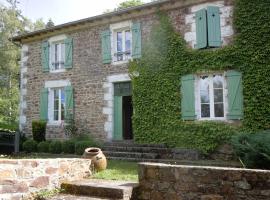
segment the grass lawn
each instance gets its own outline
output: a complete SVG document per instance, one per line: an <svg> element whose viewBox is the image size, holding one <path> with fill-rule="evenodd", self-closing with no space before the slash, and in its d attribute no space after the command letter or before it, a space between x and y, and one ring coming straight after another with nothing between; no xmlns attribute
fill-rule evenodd
<svg viewBox="0 0 270 200"><path fill-rule="evenodd" d="M119 161L115 160L108 160L108 165L106 170L96 173L91 177L97 179L114 180L135 181L138 181L138 166L136 162Z"/></svg>

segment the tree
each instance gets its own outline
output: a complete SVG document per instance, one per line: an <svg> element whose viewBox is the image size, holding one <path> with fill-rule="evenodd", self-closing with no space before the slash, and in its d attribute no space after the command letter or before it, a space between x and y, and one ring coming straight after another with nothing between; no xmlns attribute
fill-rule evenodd
<svg viewBox="0 0 270 200"><path fill-rule="evenodd" d="M144 2L140 0L128 0L126 1L125 1L121 3L118 5L117 10L123 9L131 7L140 5L144 4Z"/></svg>
<svg viewBox="0 0 270 200"><path fill-rule="evenodd" d="M54 26L54 23L51 18L50 18L46 25L46 28L50 28Z"/></svg>

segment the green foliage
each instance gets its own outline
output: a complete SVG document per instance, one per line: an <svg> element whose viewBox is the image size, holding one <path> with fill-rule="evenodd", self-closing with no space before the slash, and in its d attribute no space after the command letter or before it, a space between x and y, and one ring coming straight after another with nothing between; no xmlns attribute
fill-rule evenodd
<svg viewBox="0 0 270 200"><path fill-rule="evenodd" d="M119 4L117 10L118 8L118 10L127 8L135 6L142 5L143 3L143 1L139 0L129 0L122 2Z"/></svg>
<svg viewBox="0 0 270 200"><path fill-rule="evenodd" d="M40 142L37 146L37 151L40 152L44 153L48 153L49 151L50 142L48 141L42 141L44 142Z"/></svg>
<svg viewBox="0 0 270 200"><path fill-rule="evenodd" d="M38 151L37 150L37 142L31 139L30 140L26 140L23 144L23 150L29 153L34 152Z"/></svg>
<svg viewBox="0 0 270 200"><path fill-rule="evenodd" d="M33 139L38 142L41 142L46 140L46 121L42 121L38 120L36 121L32 121L32 129Z"/></svg>
<svg viewBox="0 0 270 200"><path fill-rule="evenodd" d="M270 97L269 93L270 89L270 17L270 9L268 0L257 0L253 1L245 0L235 0L234 23L237 33L232 45L217 49L201 50L196 50L188 48L182 36L175 32L167 16L162 13L158 14L160 23L153 27L149 41L142 41L144 42L142 59L130 62L129 67L131 76L136 72L139 76L132 76L133 90L133 103L135 112L133 116L133 124L135 140L140 143L165 143L171 146L196 148L205 153L213 151L218 145L227 141L231 135L244 130L248 132L263 129L268 129L270 125ZM244 118L242 121L242 126L236 126L220 122L186 122L181 120L181 111L180 78L184 75L204 72L209 73L219 71L225 71L230 69L240 70L243 74L244 112Z"/></svg>
<svg viewBox="0 0 270 200"><path fill-rule="evenodd" d="M60 154L62 151L62 145L61 141L59 141L55 140L57 141L52 141L49 146L49 152L55 154Z"/></svg>
<svg viewBox="0 0 270 200"><path fill-rule="evenodd" d="M10 132L14 132L18 130L18 123L6 124L8 123L0 123L0 131Z"/></svg>
<svg viewBox="0 0 270 200"><path fill-rule="evenodd" d="M66 118L65 120L64 129L66 135L70 137L76 137L77 133L77 129L78 130L76 126L76 124L74 118L72 114L69 114Z"/></svg>
<svg viewBox="0 0 270 200"><path fill-rule="evenodd" d="M96 147L96 143L92 141L88 140L89 141L79 141L75 143L75 154L80 155L82 155L83 154L85 149L91 147Z"/></svg>
<svg viewBox="0 0 270 200"><path fill-rule="evenodd" d="M234 150L236 154L240 159L246 167L250 168L269 169L270 169L270 131L268 131L270 130L254 134L241 134L237 135L232 138L232 143Z"/></svg>
<svg viewBox="0 0 270 200"><path fill-rule="evenodd" d="M66 140L68 141L63 141L62 144L62 149L63 153L72 154L74 154L75 150L75 141L71 140Z"/></svg>

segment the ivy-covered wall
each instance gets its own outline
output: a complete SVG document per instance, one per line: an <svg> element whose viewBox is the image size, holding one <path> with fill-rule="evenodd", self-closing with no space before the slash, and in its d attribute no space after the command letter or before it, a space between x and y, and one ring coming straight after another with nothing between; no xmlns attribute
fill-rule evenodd
<svg viewBox="0 0 270 200"><path fill-rule="evenodd" d="M135 140L140 143L165 143L171 146L194 148L198 149L205 153L213 151L218 145L227 141L234 134L245 131L252 132L262 129L270 129L270 10L270 0L235 0L234 5L234 27L236 32L233 44L220 49L196 50L190 49L185 42L182 36L174 31L168 18L165 13L159 13L160 23L153 28L150 39L144 42L144 46L142 59L134 61L130 63L130 72L133 83L133 103L134 107L133 126ZM244 112L244 117L241 123L233 124L222 122L205 122L197 121L189 122L181 120L181 105L180 80L183 75L202 72L210 72L225 71L231 69L242 71L243 78ZM138 77L132 75L140 73Z"/></svg>

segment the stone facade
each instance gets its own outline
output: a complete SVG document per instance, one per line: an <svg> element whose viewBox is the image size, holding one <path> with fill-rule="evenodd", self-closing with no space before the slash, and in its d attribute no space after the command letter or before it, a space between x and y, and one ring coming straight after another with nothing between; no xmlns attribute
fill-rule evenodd
<svg viewBox="0 0 270 200"><path fill-rule="evenodd" d="M17 159L19 160L11 159L0 159L0 200L21 199L26 196L31 192L35 192L41 189L53 189L60 186L63 181L69 181L78 180L90 175L91 175L90 168L91 160L85 159Z"/></svg>
<svg viewBox="0 0 270 200"><path fill-rule="evenodd" d="M113 115L112 117L113 105L112 101L113 95L113 82L120 82L124 80L115 80L113 77L125 76L127 81L128 71L127 63L117 65L113 64L103 64L101 52L101 39L100 35L103 30L110 28L111 23L105 23L89 28L85 28L74 31L67 31L65 35L73 38L73 65L72 69L57 73L43 72L41 64L41 45L43 40L48 40L49 38L38 39L26 43L23 48L21 70L21 87L20 128L22 132L31 135L31 121L39 119L40 107L40 91L44 86L46 81L66 80L69 81L74 89L75 113L75 120L80 132L92 134L95 137L102 140L109 140L112 138L113 122ZM194 44L194 12L199 6L214 5L218 5L221 9L222 34L223 44L227 44L231 41L233 32L232 25L232 4L230 0L219 1L207 0L209 1L197 0L188 6L186 5L173 8L166 11L167 12L176 31L187 39L187 44L192 48ZM145 14L138 17L129 18L128 13L122 15L122 20L128 20L141 23L142 39L144 42L149 37L151 28L157 21L157 16L153 13L148 14L145 10ZM47 124L47 134L48 138L65 138L64 130L62 125L57 125ZM199 1L200 4L196 5Z"/></svg>
<svg viewBox="0 0 270 200"><path fill-rule="evenodd" d="M270 171L262 170L239 169L233 168L204 167L194 166L171 165L150 163L149 163L141 163L139 166L139 200L160 200L164 199L175 200L267 200L270 196Z"/></svg>

